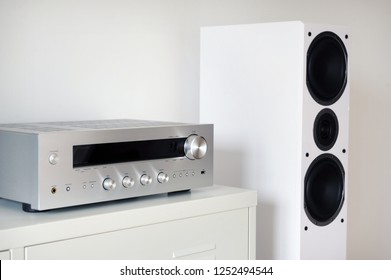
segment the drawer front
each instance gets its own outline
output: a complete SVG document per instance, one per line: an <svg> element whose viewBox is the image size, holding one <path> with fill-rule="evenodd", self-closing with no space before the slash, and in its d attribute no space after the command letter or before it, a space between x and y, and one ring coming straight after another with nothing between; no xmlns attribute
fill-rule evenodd
<svg viewBox="0 0 391 280"><path fill-rule="evenodd" d="M241 209L185 219L109 232L49 243L26 247L26 259L249 259L249 227L248 208Z"/></svg>
<svg viewBox="0 0 391 280"><path fill-rule="evenodd" d="M0 251L0 260L10 260L11 258L10 251L8 250L4 251Z"/></svg>

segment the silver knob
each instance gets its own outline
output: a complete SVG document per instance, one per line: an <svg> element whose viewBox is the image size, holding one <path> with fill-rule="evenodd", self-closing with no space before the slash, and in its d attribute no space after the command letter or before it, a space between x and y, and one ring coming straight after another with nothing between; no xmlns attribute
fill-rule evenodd
<svg viewBox="0 0 391 280"><path fill-rule="evenodd" d="M140 183L143 185L148 185L152 183L152 177L148 176L150 175L144 174L143 174L140 179Z"/></svg>
<svg viewBox="0 0 391 280"><path fill-rule="evenodd" d="M200 159L204 157L207 151L207 143L205 139L201 136L195 135L190 135L186 140L184 146L184 151L187 158L192 159Z"/></svg>
<svg viewBox="0 0 391 280"><path fill-rule="evenodd" d="M122 181L122 185L126 188L131 187L133 187L135 183L134 179L129 177L130 176L125 176Z"/></svg>
<svg viewBox="0 0 391 280"><path fill-rule="evenodd" d="M116 183L113 179L109 178L106 178L103 182L103 188L106 190L111 190L115 189L116 185Z"/></svg>
<svg viewBox="0 0 391 280"><path fill-rule="evenodd" d="M57 153L52 153L50 154L48 159L50 164L55 165L59 162L59 157Z"/></svg>
<svg viewBox="0 0 391 280"><path fill-rule="evenodd" d="M160 172L157 177L157 181L160 183L165 183L169 181L169 177L166 173L162 172Z"/></svg>

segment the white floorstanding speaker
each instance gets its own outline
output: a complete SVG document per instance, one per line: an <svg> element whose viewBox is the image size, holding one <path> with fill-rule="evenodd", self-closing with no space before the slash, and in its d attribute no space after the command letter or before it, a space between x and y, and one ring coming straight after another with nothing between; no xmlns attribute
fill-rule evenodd
<svg viewBox="0 0 391 280"><path fill-rule="evenodd" d="M348 176L349 88L348 54L349 33L346 27L310 24L299 22L281 22L243 25L207 27L201 27L200 102L200 122L214 124L215 153L214 182L229 185L258 189L257 228L257 259L346 259Z"/></svg>

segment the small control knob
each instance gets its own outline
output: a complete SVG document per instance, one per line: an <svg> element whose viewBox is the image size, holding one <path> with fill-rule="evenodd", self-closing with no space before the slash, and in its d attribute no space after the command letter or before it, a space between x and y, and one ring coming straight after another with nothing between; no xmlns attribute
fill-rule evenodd
<svg viewBox="0 0 391 280"><path fill-rule="evenodd" d="M168 174L164 173L165 172L160 172L157 177L157 181L160 183L165 183L169 181L169 178Z"/></svg>
<svg viewBox="0 0 391 280"><path fill-rule="evenodd" d="M125 176L122 181L122 185L126 188L133 187L135 183L133 178L128 177L130 176Z"/></svg>
<svg viewBox="0 0 391 280"><path fill-rule="evenodd" d="M114 180L110 178L106 178L103 182L103 188L106 190L112 190L116 187L116 183L115 180Z"/></svg>
<svg viewBox="0 0 391 280"><path fill-rule="evenodd" d="M50 154L48 159L50 164L55 165L59 162L59 157L57 153L52 153Z"/></svg>
<svg viewBox="0 0 391 280"><path fill-rule="evenodd" d="M186 157L193 160L196 159L200 159L204 157L207 151L207 143L205 139L201 136L195 135L190 135L186 140L184 146L184 150Z"/></svg>
<svg viewBox="0 0 391 280"><path fill-rule="evenodd" d="M150 175L144 174L143 174L140 179L140 183L143 185L148 185L152 183L152 177L148 176Z"/></svg>

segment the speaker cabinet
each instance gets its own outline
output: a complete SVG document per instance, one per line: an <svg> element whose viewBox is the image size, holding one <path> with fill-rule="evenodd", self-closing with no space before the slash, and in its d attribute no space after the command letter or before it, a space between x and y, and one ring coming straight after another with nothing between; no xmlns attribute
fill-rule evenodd
<svg viewBox="0 0 391 280"><path fill-rule="evenodd" d="M214 182L222 184L258 189L257 228L257 259L346 259L346 239L348 184L348 146L349 86L348 53L349 33L346 27L310 24L299 22L280 22L259 24L207 27L201 28L200 121L204 123L214 123L215 132Z"/></svg>

